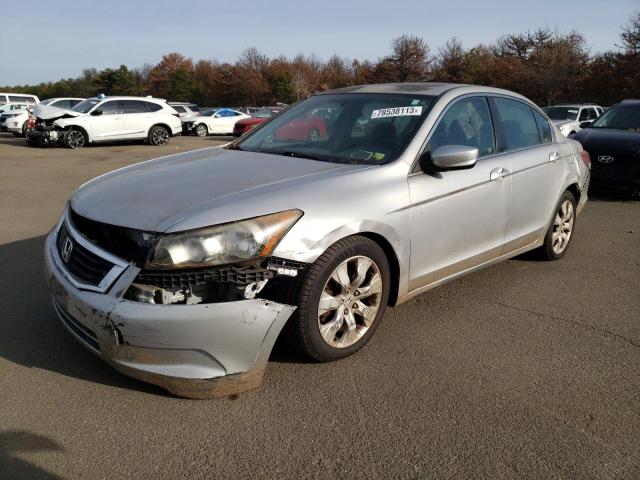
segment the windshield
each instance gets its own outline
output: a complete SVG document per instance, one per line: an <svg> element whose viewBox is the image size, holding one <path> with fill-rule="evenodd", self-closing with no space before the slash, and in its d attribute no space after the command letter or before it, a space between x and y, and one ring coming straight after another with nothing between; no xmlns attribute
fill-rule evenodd
<svg viewBox="0 0 640 480"><path fill-rule="evenodd" d="M636 105L621 105L613 107L607 111L592 124L592 128L604 128L626 130L630 130L640 132L640 104Z"/></svg>
<svg viewBox="0 0 640 480"><path fill-rule="evenodd" d="M422 95L398 94L325 94L312 97L283 112L260 128L255 130L243 139L229 147L254 152L277 154L339 163L382 164L395 160L405 149L426 117L435 97Z"/></svg>
<svg viewBox="0 0 640 480"><path fill-rule="evenodd" d="M547 107L543 109L543 110L551 120L576 120L578 116L579 109L575 107Z"/></svg>
<svg viewBox="0 0 640 480"><path fill-rule="evenodd" d="M217 109L203 109L205 110L200 110L198 114L200 116L212 116L219 110Z"/></svg>
<svg viewBox="0 0 640 480"><path fill-rule="evenodd" d="M100 102L100 100L91 98L93 99L87 99L79 103L70 110L81 113L88 113L94 106Z"/></svg>

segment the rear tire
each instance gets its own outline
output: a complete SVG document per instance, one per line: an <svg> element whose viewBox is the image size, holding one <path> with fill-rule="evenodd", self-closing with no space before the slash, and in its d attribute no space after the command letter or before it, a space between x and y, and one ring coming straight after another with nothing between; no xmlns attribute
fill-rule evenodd
<svg viewBox="0 0 640 480"><path fill-rule="evenodd" d="M544 243L538 250L540 257L545 260L557 260L563 257L568 249L575 229L576 213L576 200L571 192L565 191L556 206L553 219L545 236Z"/></svg>
<svg viewBox="0 0 640 480"><path fill-rule="evenodd" d="M291 320L291 331L296 346L303 353L319 362L328 362L346 357L356 352L365 345L375 332L384 314L389 299L391 276L388 261L382 248L369 238L361 236L351 236L338 241L328 248L308 269L299 283L296 298L297 308Z"/></svg>
<svg viewBox="0 0 640 480"><path fill-rule="evenodd" d="M153 126L149 132L148 138L148 142L152 145L157 146L163 146L168 144L170 136L169 131L165 127L158 125Z"/></svg>

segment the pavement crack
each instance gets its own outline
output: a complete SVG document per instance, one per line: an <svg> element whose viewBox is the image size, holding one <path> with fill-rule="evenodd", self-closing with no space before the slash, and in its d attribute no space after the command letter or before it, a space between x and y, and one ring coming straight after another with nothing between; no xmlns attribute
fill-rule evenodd
<svg viewBox="0 0 640 480"><path fill-rule="evenodd" d="M507 304L503 302L496 301L492 301L492 303L515 310L528 313L542 317L544 317L560 321L581 328L587 329L598 333L616 338L636 348L640 348L640 344L622 335L603 328L599 328L589 324L582 323L577 321L562 317L548 314L534 310L532 310Z"/></svg>

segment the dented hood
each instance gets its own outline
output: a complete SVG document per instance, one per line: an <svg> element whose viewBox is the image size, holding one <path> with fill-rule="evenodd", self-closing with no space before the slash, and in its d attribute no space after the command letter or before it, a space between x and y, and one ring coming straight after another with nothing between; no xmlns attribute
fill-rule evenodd
<svg viewBox="0 0 640 480"><path fill-rule="evenodd" d="M33 110L34 116L43 120L51 120L64 117L76 117L82 115L81 113L66 109L63 109L47 105L41 104L35 105Z"/></svg>
<svg viewBox="0 0 640 480"><path fill-rule="evenodd" d="M324 177L363 168L363 165L347 165L267 154L230 150L214 147L143 162L105 174L80 187L71 199L71 206L76 213L99 222L142 230L161 232L198 214L203 224L196 227L218 224L273 212L277 202L283 199L287 188L304 185ZM285 208L299 208L303 198L299 198L295 205L290 205Z"/></svg>

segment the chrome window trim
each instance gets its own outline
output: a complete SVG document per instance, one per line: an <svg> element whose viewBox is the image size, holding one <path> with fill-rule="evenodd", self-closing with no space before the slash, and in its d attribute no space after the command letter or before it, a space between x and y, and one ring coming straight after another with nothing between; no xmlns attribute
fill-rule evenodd
<svg viewBox="0 0 640 480"><path fill-rule="evenodd" d="M77 231L70 218L68 207L55 229L55 237L56 241L52 243L51 250L52 258L56 266L68 281L76 288L101 293L105 293L117 278L129 267L129 263L124 260L109 253L89 242L81 233ZM73 275L64 268L64 264L57 250L57 237L64 222L70 236L77 243L97 256L109 261L113 266L98 285L87 284L77 280Z"/></svg>

